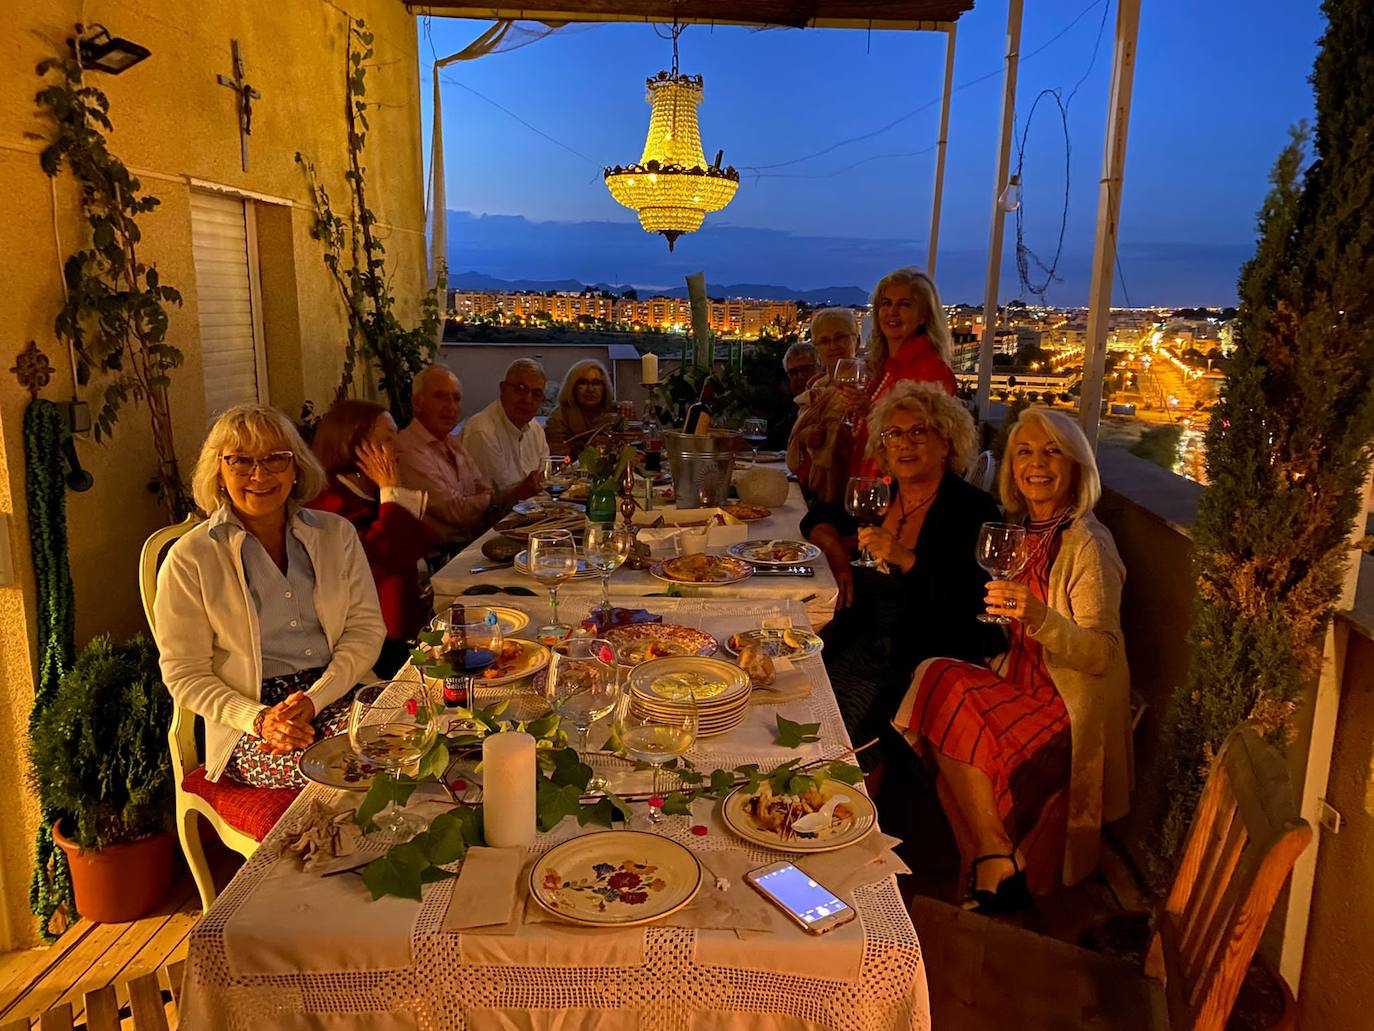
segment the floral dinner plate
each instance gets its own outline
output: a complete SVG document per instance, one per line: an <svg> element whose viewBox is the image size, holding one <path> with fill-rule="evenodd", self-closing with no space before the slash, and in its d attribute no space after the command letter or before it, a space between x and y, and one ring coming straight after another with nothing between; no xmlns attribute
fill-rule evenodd
<svg viewBox="0 0 1374 1031"><path fill-rule="evenodd" d="M581 835L552 848L532 865L529 884L531 898L547 912L567 922L589 926L629 926L651 922L685 907L697 895L703 880L702 868L690 851L670 838L636 831L617 830Z"/></svg>
<svg viewBox="0 0 1374 1031"><path fill-rule="evenodd" d="M299 768L305 779L329 788L360 791L368 790L380 768L367 763L353 749L346 733L319 740L304 750L299 761Z"/></svg>

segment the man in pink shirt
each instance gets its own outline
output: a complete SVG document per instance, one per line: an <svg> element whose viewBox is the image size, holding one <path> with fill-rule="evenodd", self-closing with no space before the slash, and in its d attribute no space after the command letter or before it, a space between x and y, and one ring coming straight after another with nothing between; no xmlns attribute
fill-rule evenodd
<svg viewBox="0 0 1374 1031"><path fill-rule="evenodd" d="M403 486L428 492L428 503L422 519L447 543L464 544L476 538L486 527L488 512L493 503L493 489L453 433L461 417L462 388L457 376L443 366L432 366L421 371L413 380L412 397L413 419L397 436L394 446Z"/></svg>

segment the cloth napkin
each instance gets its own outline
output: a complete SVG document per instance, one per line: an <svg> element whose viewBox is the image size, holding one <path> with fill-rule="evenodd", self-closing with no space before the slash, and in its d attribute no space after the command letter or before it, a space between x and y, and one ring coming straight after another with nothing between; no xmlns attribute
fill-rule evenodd
<svg viewBox="0 0 1374 1031"><path fill-rule="evenodd" d="M348 863L338 861L361 855L364 844L364 835L354 821L354 809L332 810L318 799L313 799L292 832L284 851L300 857L302 870L309 873L323 873L347 867Z"/></svg>
<svg viewBox="0 0 1374 1031"><path fill-rule="evenodd" d="M521 896L519 889L527 851L519 847L498 848L475 846L468 849L464 858L460 875L454 884L443 926L444 931L469 931L476 928L485 928L487 933L514 933L518 927Z"/></svg>
<svg viewBox="0 0 1374 1031"><path fill-rule="evenodd" d="M754 686L750 698L750 704L761 705L771 705L782 704L811 697L813 687L811 678L805 671L795 666L791 660L781 657L773 659L775 675L773 681L765 687Z"/></svg>

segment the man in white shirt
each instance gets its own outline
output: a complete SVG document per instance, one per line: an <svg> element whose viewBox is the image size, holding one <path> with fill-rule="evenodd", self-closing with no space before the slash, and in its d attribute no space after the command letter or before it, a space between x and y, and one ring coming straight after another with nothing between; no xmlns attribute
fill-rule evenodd
<svg viewBox="0 0 1374 1031"><path fill-rule="evenodd" d="M534 359L520 358L510 364L500 385L499 398L468 419L460 435L460 441L481 472L495 487L497 505L504 507L534 495L542 488L541 460L549 454L543 427L533 420L545 397L546 377L541 366Z"/></svg>

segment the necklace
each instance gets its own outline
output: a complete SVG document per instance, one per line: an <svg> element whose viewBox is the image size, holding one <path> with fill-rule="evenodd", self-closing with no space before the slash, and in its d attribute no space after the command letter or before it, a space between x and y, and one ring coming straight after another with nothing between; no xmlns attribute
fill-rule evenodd
<svg viewBox="0 0 1374 1031"><path fill-rule="evenodd" d="M898 499L900 508L897 526L894 536L900 541L906 524L909 518L919 513L931 503L939 490L939 484L923 499L908 510L904 496L898 490Z"/></svg>
<svg viewBox="0 0 1374 1031"><path fill-rule="evenodd" d="M1070 520L1070 514L1066 511L1058 514L1045 523L1037 525L1031 520L1027 519L1028 524L1027 529L1030 535L1034 537L1027 550L1025 560L1021 565L1022 570L1028 570L1043 551L1047 549L1056 536L1059 528Z"/></svg>

